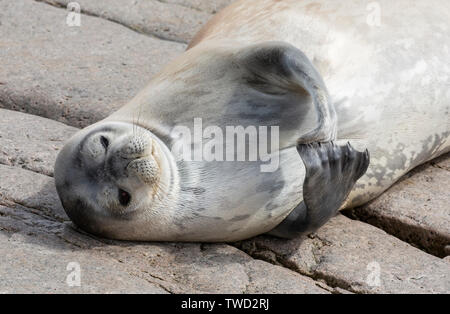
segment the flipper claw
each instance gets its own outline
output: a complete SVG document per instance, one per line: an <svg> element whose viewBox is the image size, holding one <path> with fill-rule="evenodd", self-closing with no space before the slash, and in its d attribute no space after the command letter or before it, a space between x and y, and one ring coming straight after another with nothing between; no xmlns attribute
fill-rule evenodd
<svg viewBox="0 0 450 314"><path fill-rule="evenodd" d="M291 238L296 237L302 234L312 232L320 227L338 212L339 209L345 201L357 180L366 172L370 161L369 153L367 149L363 152L356 151L349 142L343 146L339 146L332 142L320 143L298 144L297 149L305 165L306 170L306 174L303 187L303 202L296 207L288 216L286 219L268 234L286 238Z"/></svg>

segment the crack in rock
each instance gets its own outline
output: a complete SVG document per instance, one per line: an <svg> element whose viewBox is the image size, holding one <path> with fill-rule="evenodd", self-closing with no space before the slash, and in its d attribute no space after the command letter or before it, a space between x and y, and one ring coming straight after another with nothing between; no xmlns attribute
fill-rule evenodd
<svg viewBox="0 0 450 314"><path fill-rule="evenodd" d="M82 9L80 13L84 15L102 19L122 26L139 34L140 34L165 41L183 44L187 44L187 41L183 40L178 40L171 38L162 36L158 34L145 32L137 28L127 24L115 19L106 17L93 12ZM34 0L34 1L47 4L56 8L67 10L66 6L56 2L49 0ZM160 2L163 3L165 2Z"/></svg>
<svg viewBox="0 0 450 314"><path fill-rule="evenodd" d="M315 281L317 286L335 294L350 293L357 293L349 284L335 277L320 273L314 271L320 265L320 259L314 258L319 261L315 268L310 272L301 270L295 263L290 261L284 256L265 246L252 241L246 241L246 242L235 243L235 247L246 253L255 259L262 260L269 263L289 269L303 276L309 277ZM325 245L331 245L328 241L321 239L317 237L318 240Z"/></svg>

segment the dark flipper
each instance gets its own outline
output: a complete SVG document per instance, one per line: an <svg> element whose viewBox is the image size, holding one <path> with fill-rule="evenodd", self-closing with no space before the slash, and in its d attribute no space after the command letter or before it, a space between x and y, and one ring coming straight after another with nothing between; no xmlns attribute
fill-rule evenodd
<svg viewBox="0 0 450 314"><path fill-rule="evenodd" d="M357 180L366 172L369 164L369 154L367 150L364 152L358 152L349 144L342 146L338 146L331 142L326 143L298 144L297 149L305 165L306 173L303 189L303 202L298 205L278 226L267 234L285 238L294 238L306 233L312 232L320 227L336 214L348 196Z"/></svg>

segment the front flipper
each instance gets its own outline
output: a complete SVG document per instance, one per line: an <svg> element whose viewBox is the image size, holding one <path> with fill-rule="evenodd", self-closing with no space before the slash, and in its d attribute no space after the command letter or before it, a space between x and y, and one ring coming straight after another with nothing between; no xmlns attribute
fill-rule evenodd
<svg viewBox="0 0 450 314"><path fill-rule="evenodd" d="M326 143L301 144L297 145L297 149L305 165L306 170L306 174L303 187L303 200L278 226L267 234L285 238L294 238L306 233L312 232L320 227L336 214L348 196L357 180L366 172L369 164L369 154L367 150L364 152L358 152L349 143L343 146L339 146L331 142Z"/></svg>

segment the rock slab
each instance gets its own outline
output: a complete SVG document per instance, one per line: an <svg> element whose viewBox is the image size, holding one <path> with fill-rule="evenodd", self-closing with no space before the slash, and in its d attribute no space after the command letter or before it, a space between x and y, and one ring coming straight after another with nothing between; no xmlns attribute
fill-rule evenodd
<svg viewBox="0 0 450 314"><path fill-rule="evenodd" d="M150 37L104 19L90 16L83 16L81 27L70 27L66 24L67 10L30 0L0 1L0 60L8 60L0 68L0 107L25 112L63 122L76 127L84 127L105 117L126 103L141 90L155 73L186 48L185 44L168 41Z"/></svg>

